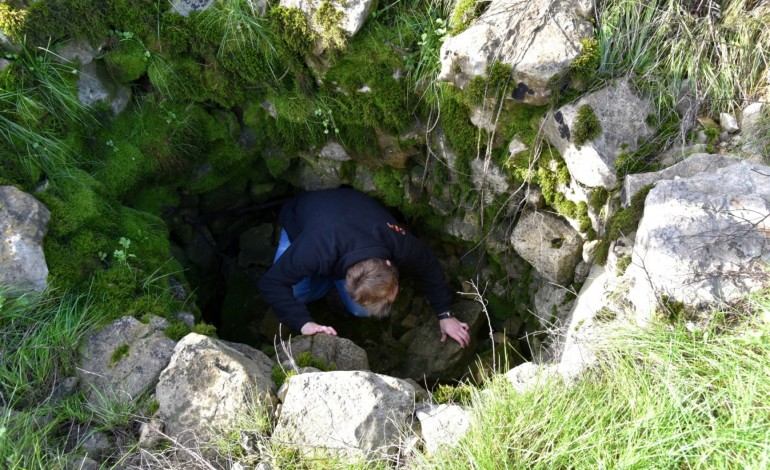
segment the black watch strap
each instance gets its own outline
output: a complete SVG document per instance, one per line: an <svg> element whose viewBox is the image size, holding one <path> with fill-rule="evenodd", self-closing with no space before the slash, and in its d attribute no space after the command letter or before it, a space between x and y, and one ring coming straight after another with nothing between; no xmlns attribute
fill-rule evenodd
<svg viewBox="0 0 770 470"><path fill-rule="evenodd" d="M452 316L450 311L448 311L437 315L437 318L440 320L451 318Z"/></svg>

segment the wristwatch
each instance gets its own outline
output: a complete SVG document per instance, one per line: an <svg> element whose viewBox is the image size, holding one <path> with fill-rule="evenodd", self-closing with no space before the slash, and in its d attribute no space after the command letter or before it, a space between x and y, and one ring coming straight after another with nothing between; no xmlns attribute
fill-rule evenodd
<svg viewBox="0 0 770 470"><path fill-rule="evenodd" d="M447 319L452 317L452 315L450 311L448 311L437 315L437 317L440 321L441 320Z"/></svg>

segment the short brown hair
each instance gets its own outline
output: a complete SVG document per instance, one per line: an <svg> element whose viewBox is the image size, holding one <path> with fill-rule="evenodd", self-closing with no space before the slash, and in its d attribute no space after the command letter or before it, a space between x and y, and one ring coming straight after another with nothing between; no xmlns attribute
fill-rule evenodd
<svg viewBox="0 0 770 470"><path fill-rule="evenodd" d="M388 315L390 303L388 297L398 286L398 270L394 265L386 260L373 258L359 262L349 268L346 274L345 288L353 301L365 308L372 317L379 318Z"/></svg>

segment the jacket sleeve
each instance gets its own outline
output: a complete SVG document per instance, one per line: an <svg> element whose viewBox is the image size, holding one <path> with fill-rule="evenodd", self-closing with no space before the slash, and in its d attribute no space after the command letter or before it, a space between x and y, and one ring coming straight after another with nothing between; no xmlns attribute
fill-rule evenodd
<svg viewBox="0 0 770 470"><path fill-rule="evenodd" d="M425 244L408 232L398 243L394 252L394 261L399 268L413 276L436 314L442 313L450 310L452 301L450 290L445 280L444 274L438 260Z"/></svg>
<svg viewBox="0 0 770 470"><path fill-rule="evenodd" d="M322 267L318 257L305 245L294 242L265 273L260 280L258 285L264 300L271 305L279 322L299 332L304 324L313 320L305 304L296 300L293 293L293 286L304 278L322 272Z"/></svg>

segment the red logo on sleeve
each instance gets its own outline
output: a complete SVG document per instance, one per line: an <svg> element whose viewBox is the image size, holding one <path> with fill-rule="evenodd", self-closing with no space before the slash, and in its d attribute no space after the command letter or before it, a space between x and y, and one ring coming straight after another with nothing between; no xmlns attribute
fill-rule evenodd
<svg viewBox="0 0 770 470"><path fill-rule="evenodd" d="M406 231L404 229L397 225L389 223L387 223L387 226L391 229L397 232L403 234L401 235L406 235Z"/></svg>

